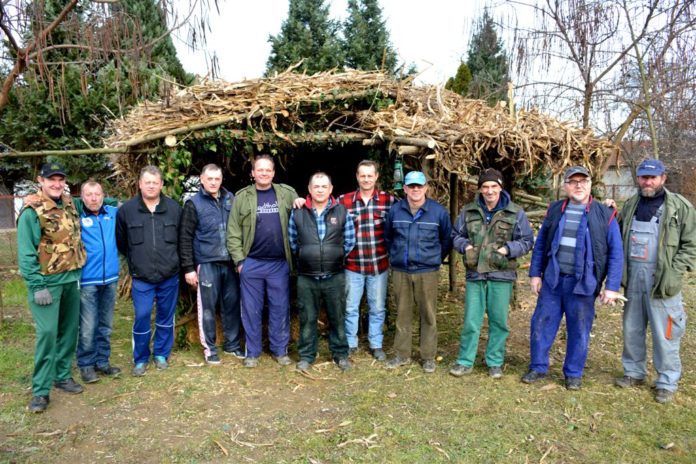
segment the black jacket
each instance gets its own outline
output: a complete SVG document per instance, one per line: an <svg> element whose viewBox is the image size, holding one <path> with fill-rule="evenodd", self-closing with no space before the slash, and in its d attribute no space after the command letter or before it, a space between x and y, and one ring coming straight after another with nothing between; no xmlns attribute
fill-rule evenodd
<svg viewBox="0 0 696 464"><path fill-rule="evenodd" d="M161 282L171 277L179 272L178 242L178 230L181 214L181 207L175 200L162 195L154 213L150 212L144 203L139 193L120 207L117 215L116 236L118 249L127 259L130 273L133 278L152 283Z"/></svg>
<svg viewBox="0 0 696 464"><path fill-rule="evenodd" d="M300 275L319 277L336 274L344 270L344 223L348 220L346 208L341 204L333 204L326 214L326 233L322 241L319 237L317 222L313 212L305 206L294 213L294 219L297 231L297 243L298 247L297 260L297 270Z"/></svg>

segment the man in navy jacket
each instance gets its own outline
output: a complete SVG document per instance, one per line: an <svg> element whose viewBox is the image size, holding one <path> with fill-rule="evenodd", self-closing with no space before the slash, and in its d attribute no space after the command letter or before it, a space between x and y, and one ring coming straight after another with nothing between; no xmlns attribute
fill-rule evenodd
<svg viewBox="0 0 696 464"><path fill-rule="evenodd" d="M434 373L437 341L436 311L438 291L438 281L440 265L451 249L451 221L448 213L439 203L425 197L428 187L425 175L417 170L406 174L404 189L407 198L394 204L390 210L385 225L384 235L393 271L392 275L397 307L396 333L394 343L395 357L385 364L389 370L411 363L411 339L414 304L418 307L420 318L420 352L423 370L427 373Z"/></svg>
<svg viewBox="0 0 696 464"><path fill-rule="evenodd" d="M575 166L568 169L564 176L564 189L569 199L554 202L550 205L534 246L529 273L532 292L538 296L537 305L531 323L531 360L529 371L521 378L524 383L532 383L545 377L549 366L549 353L564 313L566 318L567 336L566 358L563 368L566 388L573 390L579 389L588 351L590 334L595 314L594 302L598 295L603 304L613 303L619 296L623 264L623 248L615 211L594 200L591 195L591 181L589 172L584 167ZM600 289L606 277L605 290Z"/></svg>

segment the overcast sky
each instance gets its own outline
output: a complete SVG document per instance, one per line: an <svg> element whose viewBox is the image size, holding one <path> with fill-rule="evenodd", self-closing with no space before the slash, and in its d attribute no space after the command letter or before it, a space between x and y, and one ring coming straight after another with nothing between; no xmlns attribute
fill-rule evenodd
<svg viewBox="0 0 696 464"><path fill-rule="evenodd" d="M390 34L391 41L402 61L415 64L420 72L419 81L431 84L439 84L453 75L466 51L466 45L471 33L472 22L481 14L485 0L380 0L384 19ZM218 56L221 79L235 81L262 76L270 50L269 35L279 34L282 22L287 16L288 0L222 0L220 4L220 14L210 13L211 32L207 39L207 50L193 53L188 50L183 40L174 39L181 60L186 70L201 75L207 75L206 55L210 56L214 52ZM347 0L329 0L332 19L344 19L346 15ZM494 15L504 14L502 10L498 10Z"/></svg>

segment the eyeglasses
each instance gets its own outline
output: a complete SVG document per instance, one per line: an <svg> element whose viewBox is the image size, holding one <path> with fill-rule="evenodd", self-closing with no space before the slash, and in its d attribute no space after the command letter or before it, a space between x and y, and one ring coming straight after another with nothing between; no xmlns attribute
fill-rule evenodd
<svg viewBox="0 0 696 464"><path fill-rule="evenodd" d="M586 178L585 179L579 180L572 180L566 181L564 182L572 187L582 186L586 186L590 183L590 179Z"/></svg>
<svg viewBox="0 0 696 464"><path fill-rule="evenodd" d="M418 189L426 187L424 186L426 185L416 184L410 184L406 186L410 188L411 189Z"/></svg>

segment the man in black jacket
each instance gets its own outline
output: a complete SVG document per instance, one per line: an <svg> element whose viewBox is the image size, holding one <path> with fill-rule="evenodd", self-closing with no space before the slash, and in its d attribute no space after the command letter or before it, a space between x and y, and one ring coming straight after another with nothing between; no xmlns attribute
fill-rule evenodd
<svg viewBox="0 0 696 464"><path fill-rule="evenodd" d="M348 344L345 332L345 294L344 259L355 246L355 229L354 224L345 207L331 196L332 188L331 178L325 173L319 172L311 176L308 188L310 194L304 207L293 211L289 219L288 232L290 246L296 257L298 276L297 290L300 321L300 338L298 342L298 351L300 359L297 365L298 370L307 371L316 358L318 337L317 323L321 300L324 299L330 328L329 347L334 361L340 369L345 371L351 367L348 357Z"/></svg>
<svg viewBox="0 0 696 464"><path fill-rule="evenodd" d="M241 324L239 294L239 281L236 270L226 246L226 230L234 195L222 187L222 170L216 164L208 164L201 170L199 191L184 204L179 234L180 259L186 282L198 291L197 305L200 340L204 350L205 361L212 365L220 364L216 343L216 306L220 308L224 340L223 351L238 358L245 357L240 348L240 330Z"/></svg>
<svg viewBox="0 0 696 464"><path fill-rule="evenodd" d="M127 258L129 270L132 277L132 297L135 313L132 336L133 340L133 376L143 376L150 358L151 314L154 301L157 305L155 325L156 327L153 350L156 369L166 369L174 340L174 317L179 287L178 229L181 213L181 207L177 202L161 194L163 182L160 170L154 166L147 166L141 170L139 181L140 193L122 205L118 212L116 234L118 250Z"/></svg>

